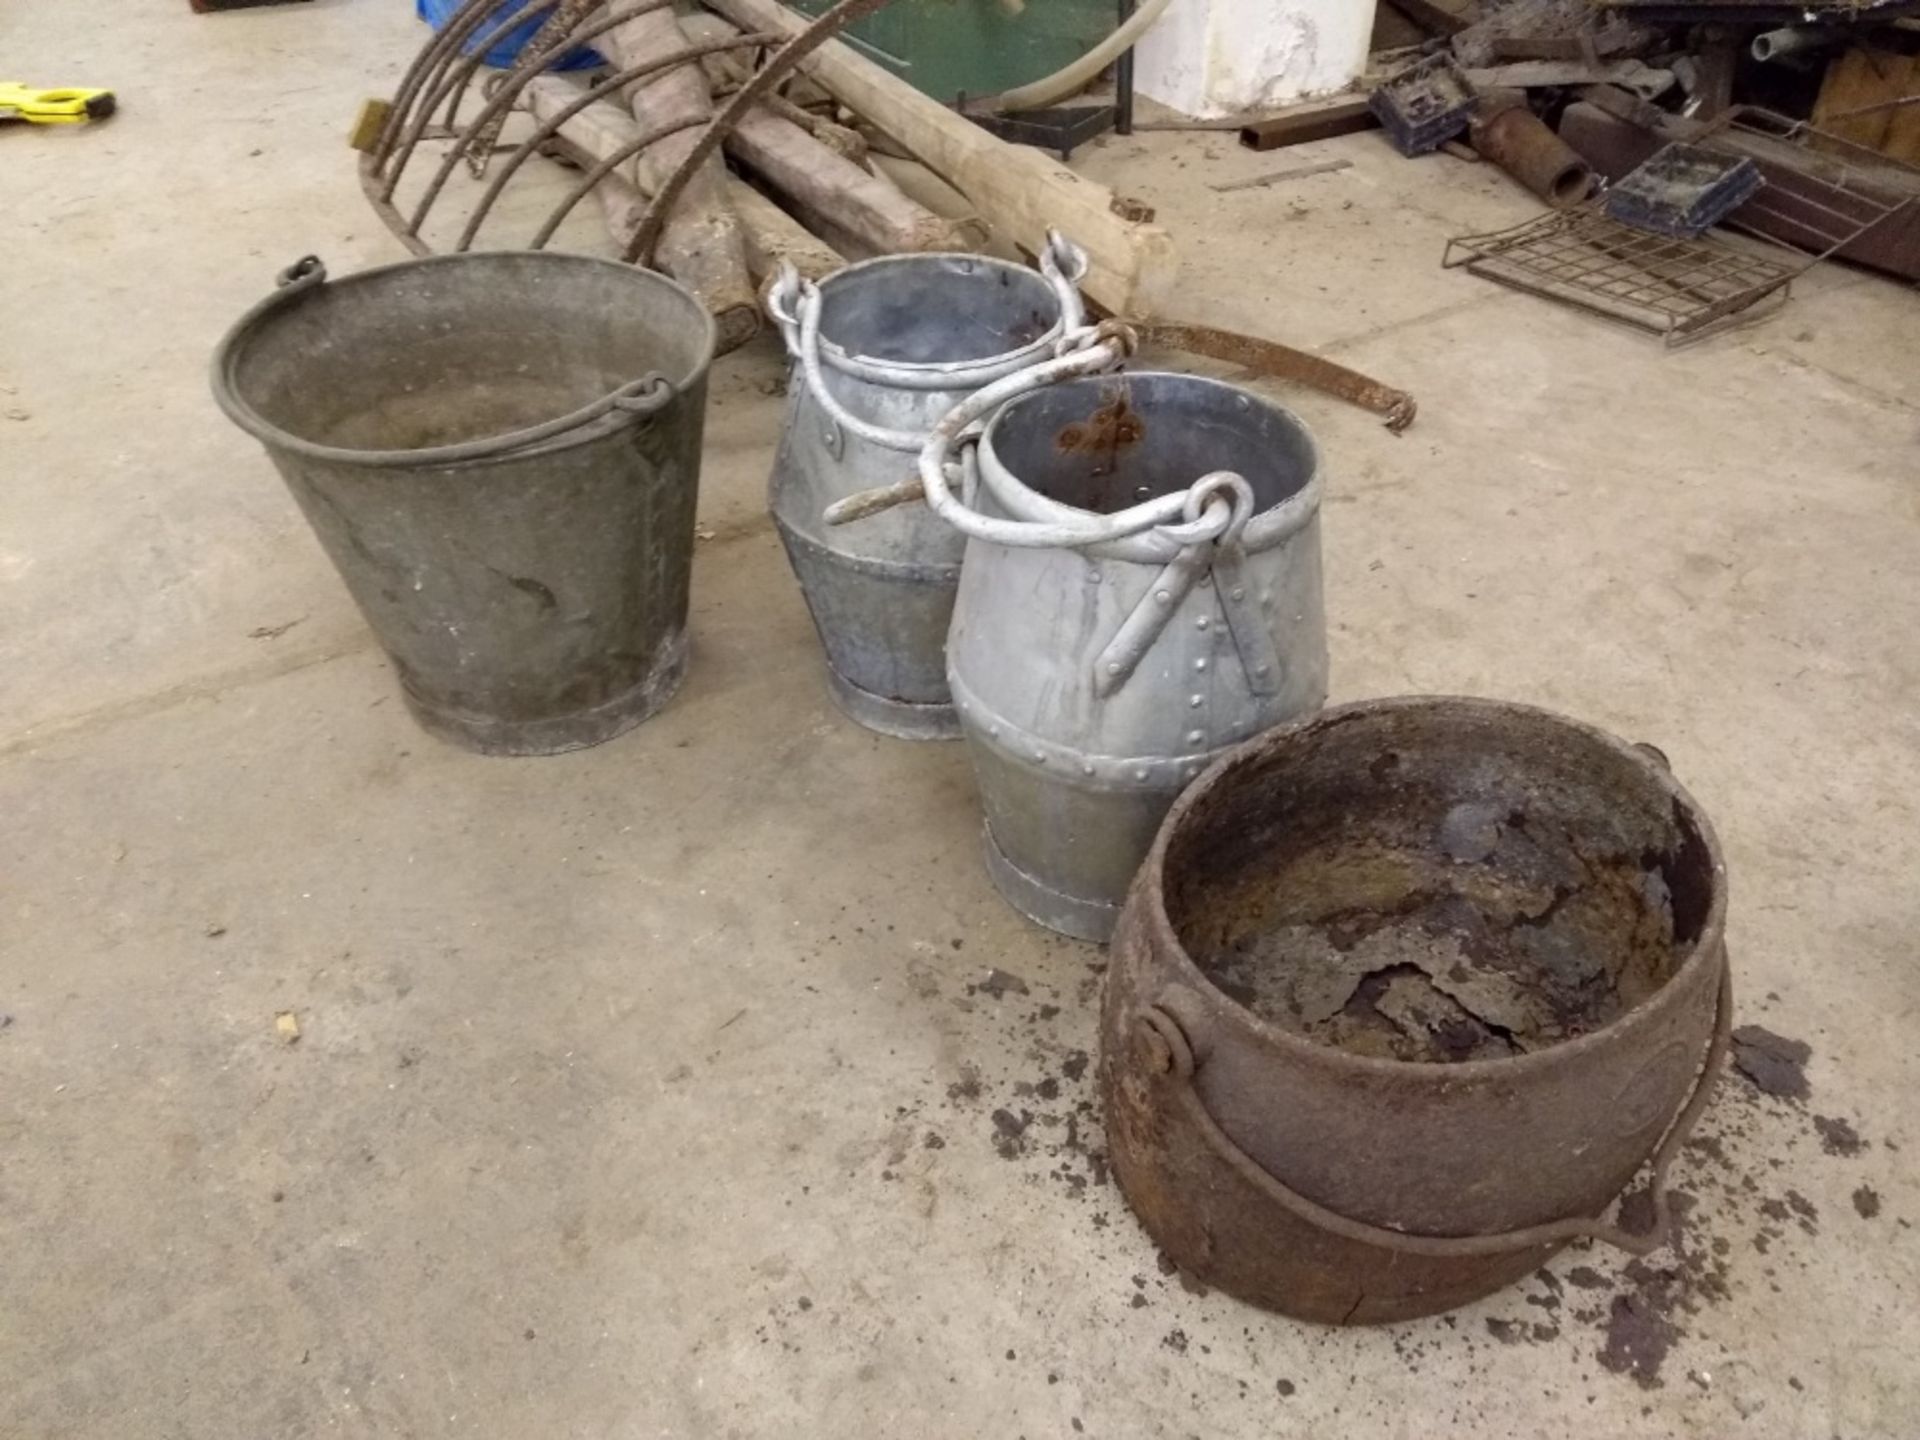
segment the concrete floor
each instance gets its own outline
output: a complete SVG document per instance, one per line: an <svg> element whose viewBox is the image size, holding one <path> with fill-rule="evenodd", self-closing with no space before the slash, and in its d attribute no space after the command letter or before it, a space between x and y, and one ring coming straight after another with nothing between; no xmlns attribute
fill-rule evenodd
<svg viewBox="0 0 1920 1440"><path fill-rule="evenodd" d="M1810 1101L1771 1099L1731 1077L1675 1178L1694 1198L1681 1253L1638 1266L1571 1249L1536 1280L1444 1319L1349 1333L1290 1324L1167 1275L1102 1172L1085 1068L1101 955L1014 919L981 876L969 772L960 749L885 742L842 722L825 699L816 642L761 505L782 362L762 343L718 366L703 486L692 679L661 717L605 748L548 761L483 761L430 741L408 722L384 662L260 451L215 412L203 374L213 341L291 259L318 250L339 271L399 254L360 198L344 136L359 99L385 92L422 35L403 0L341 0L207 17L148 0L0 12L0 54L23 80L113 85L124 110L97 129L0 134L12 206L0 298L0 1194L0 1431L9 1437L1055 1435L1899 1436L1920 1412L1920 1198L1913 1122L1920 604L1916 296L1878 278L1831 269L1763 324L1683 352L1438 267L1446 236L1529 213L1499 175L1447 159L1403 162L1371 135L1310 147L1352 169L1220 196L1207 185L1289 162L1202 136L1144 136L1085 151L1087 167L1155 203L1185 248L1184 309L1316 347L1418 393L1421 418L1404 439L1329 401L1293 394L1330 457L1325 533L1336 698L1446 690L1535 700L1660 744L1718 823L1731 860L1740 1016L1812 1045ZM995 1150L999 1108L1033 1114L1010 1158ZM978 992L990 965L1021 977L1025 993Z"/></svg>

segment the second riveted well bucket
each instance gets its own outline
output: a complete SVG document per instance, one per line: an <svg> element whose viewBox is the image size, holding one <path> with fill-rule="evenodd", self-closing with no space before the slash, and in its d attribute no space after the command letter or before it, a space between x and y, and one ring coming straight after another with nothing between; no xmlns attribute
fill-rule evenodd
<svg viewBox="0 0 1920 1440"><path fill-rule="evenodd" d="M1305 426L1286 409L1234 385L1188 374L1144 372L1067 380L1011 401L989 421L978 449L980 513L1071 529L1229 475L1252 497L1228 533L1187 545L1159 529L1108 539L1043 547L970 539L948 648L949 676L981 792L988 867L998 889L1016 908L1046 926L1081 939L1106 940L1129 884L1173 798L1222 750L1264 729L1320 707L1327 691L1327 659L1319 535L1321 480L1318 450Z"/></svg>
<svg viewBox="0 0 1920 1440"><path fill-rule="evenodd" d="M1708 1099L1730 1025L1725 869L1709 823L1656 753L1545 711L1495 701L1434 697L1352 704L1254 739L1211 768L1174 806L1138 876L1113 945L1101 1020L1101 1086L1114 1173L1145 1228L1180 1265L1231 1294L1326 1324L1395 1321L1463 1305L1529 1273L1569 1239L1594 1238L1643 1254L1666 1240L1665 1169ZM1597 1219L1652 1155L1653 1229L1636 1235Z"/></svg>
<svg viewBox="0 0 1920 1440"><path fill-rule="evenodd" d="M770 508L825 649L830 692L850 718L881 733L912 739L954 738L959 733L946 678L945 649L965 539L918 504L899 506L836 526L822 519L828 505L911 476L914 458L935 421L981 387L1034 363L1083 320L1074 284L1086 258L1057 236L1038 270L978 255L932 254L883 257L848 266L809 288L793 277L769 301L795 362L789 409L770 480Z"/></svg>
<svg viewBox="0 0 1920 1440"><path fill-rule="evenodd" d="M214 359L214 394L230 418L262 442L394 666L410 711L432 734L485 754L536 755L576 749L609 739L665 705L685 672L688 595L712 322L693 296L662 275L610 261L548 252L500 252L421 258L329 281L318 260L303 261L225 337Z"/></svg>

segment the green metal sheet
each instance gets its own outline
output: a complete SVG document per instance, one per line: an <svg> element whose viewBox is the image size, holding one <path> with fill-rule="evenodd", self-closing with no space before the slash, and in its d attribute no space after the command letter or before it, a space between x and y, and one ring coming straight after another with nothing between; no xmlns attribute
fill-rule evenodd
<svg viewBox="0 0 1920 1440"><path fill-rule="evenodd" d="M865 54L928 94L949 103L962 91L970 95L991 94L1051 74L1094 47L1116 25L1117 0L964 0L898 0L850 29L847 39ZM788 0L796 10L818 15L832 0Z"/></svg>

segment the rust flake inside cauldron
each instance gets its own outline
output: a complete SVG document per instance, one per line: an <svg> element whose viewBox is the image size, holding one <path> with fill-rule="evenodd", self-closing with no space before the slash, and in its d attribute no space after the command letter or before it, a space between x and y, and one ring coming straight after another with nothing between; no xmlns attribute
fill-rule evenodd
<svg viewBox="0 0 1920 1440"><path fill-rule="evenodd" d="M1184 949L1218 990L1279 1029L1358 1055L1427 1063L1493 1060L1538 1051L1605 1026L1648 998L1675 973L1705 921L1714 882L1711 855L1681 806L1643 763L1609 747L1545 742L1527 753L1503 752L1502 737L1412 712L1322 728L1311 745L1288 750L1285 765L1253 767L1232 786L1215 787L1188 816L1166 858L1166 910Z"/></svg>

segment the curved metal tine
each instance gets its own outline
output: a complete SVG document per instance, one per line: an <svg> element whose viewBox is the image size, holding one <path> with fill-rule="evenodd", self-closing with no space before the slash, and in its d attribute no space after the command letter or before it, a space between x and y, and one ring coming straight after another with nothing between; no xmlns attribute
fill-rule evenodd
<svg viewBox="0 0 1920 1440"><path fill-rule="evenodd" d="M625 8L611 7L597 19L572 31L569 48L557 52L553 47L538 57L540 63L517 67L501 77L501 86L515 101L534 77L545 72L550 65L575 49L588 44L628 21L671 6L676 0L642 0L642 2ZM494 98L500 91L496 90L488 98ZM474 127L469 126L469 134L474 133Z"/></svg>
<svg viewBox="0 0 1920 1440"><path fill-rule="evenodd" d="M621 257L628 263L643 263L650 258L668 215L694 174L733 129L743 114L811 52L852 22L887 5L892 0L842 0L786 41L761 69L755 72L714 115L707 129L656 192Z"/></svg>
<svg viewBox="0 0 1920 1440"><path fill-rule="evenodd" d="M429 93L433 98L421 107L428 120L448 89L447 76L454 63L463 57L479 58L484 64L484 57L495 41L507 31L508 27L520 23L517 10L512 16L501 16L501 6L497 3L490 9L483 6L479 15L465 27L460 46L444 55L431 76ZM491 18L502 21L482 39L469 46L465 43ZM464 90L466 83L479 66L470 66L462 71L463 78L457 79L454 87L456 95Z"/></svg>
<svg viewBox="0 0 1920 1440"><path fill-rule="evenodd" d="M487 50L515 25L549 10L560 0L533 0L523 9L517 10L474 43L461 60L454 75L440 79L436 88L420 106L398 150L392 172L385 181L384 197L391 198L432 117L452 87L467 82L482 63Z"/></svg>
<svg viewBox="0 0 1920 1440"><path fill-rule="evenodd" d="M502 115L516 102L526 85L556 59L626 20L668 7L674 0L643 0L640 4L619 8L559 44L539 53L526 71L508 75L467 128L456 137L417 208L410 226L415 233L470 145L495 117ZM596 98L624 81L617 76L593 88ZM649 71L638 68L620 73L624 77ZM667 63L678 64L677 56ZM652 68L656 62L650 61L645 64Z"/></svg>
<svg viewBox="0 0 1920 1440"><path fill-rule="evenodd" d="M535 56L561 39L573 35L599 4L599 0L560 0L559 5L545 17L536 31L516 54L508 75L502 78L502 83L511 83L523 75L530 77L539 72L533 68ZM507 118L505 111L495 117L463 150L470 172L478 179L484 175ZM445 123L450 130L456 125L458 108L471 83L456 89L446 106Z"/></svg>
<svg viewBox="0 0 1920 1440"><path fill-rule="evenodd" d="M685 61L739 47L753 40L753 36L739 36L687 46L669 56L657 57L617 73L590 87L556 115L543 122L494 175L474 210L455 248L460 251L469 248L487 214L510 179L537 148L558 133L563 124L595 101L656 72L677 67ZM699 115L642 137L640 142L623 148L616 160L594 167L589 173L590 183L596 183L620 164L664 137L708 122L708 115ZM567 211L582 197L577 193L530 248L540 248ZM451 157L456 160L465 143L457 144ZM515 99L524 83L512 91ZM482 116L471 129L485 123Z"/></svg>
<svg viewBox="0 0 1920 1440"><path fill-rule="evenodd" d="M707 116L689 116L668 123L643 134L595 164L553 211L529 243L528 249L542 250L568 215L607 175L643 150L665 138L707 124ZM482 213L477 211L468 231L476 230ZM463 237L462 250L470 237Z"/></svg>
<svg viewBox="0 0 1920 1440"><path fill-rule="evenodd" d="M497 5L497 0L463 0L460 5L409 66L394 94L386 122L372 152L381 163L388 158L416 95L431 75L434 84L444 72L446 60L493 6Z"/></svg>
<svg viewBox="0 0 1920 1440"><path fill-rule="evenodd" d="M524 66L517 62L515 68L501 77L503 88L509 89L515 99L536 75L544 73L551 64L627 21L670 6L675 0L644 0L644 2L625 9L610 7L608 11L592 22L569 31L571 42L569 46L556 52L556 47L550 44L546 52L532 52L538 62L528 61ZM453 123L453 105L449 104L447 120L450 129ZM557 18L557 11L548 17L549 22Z"/></svg>

